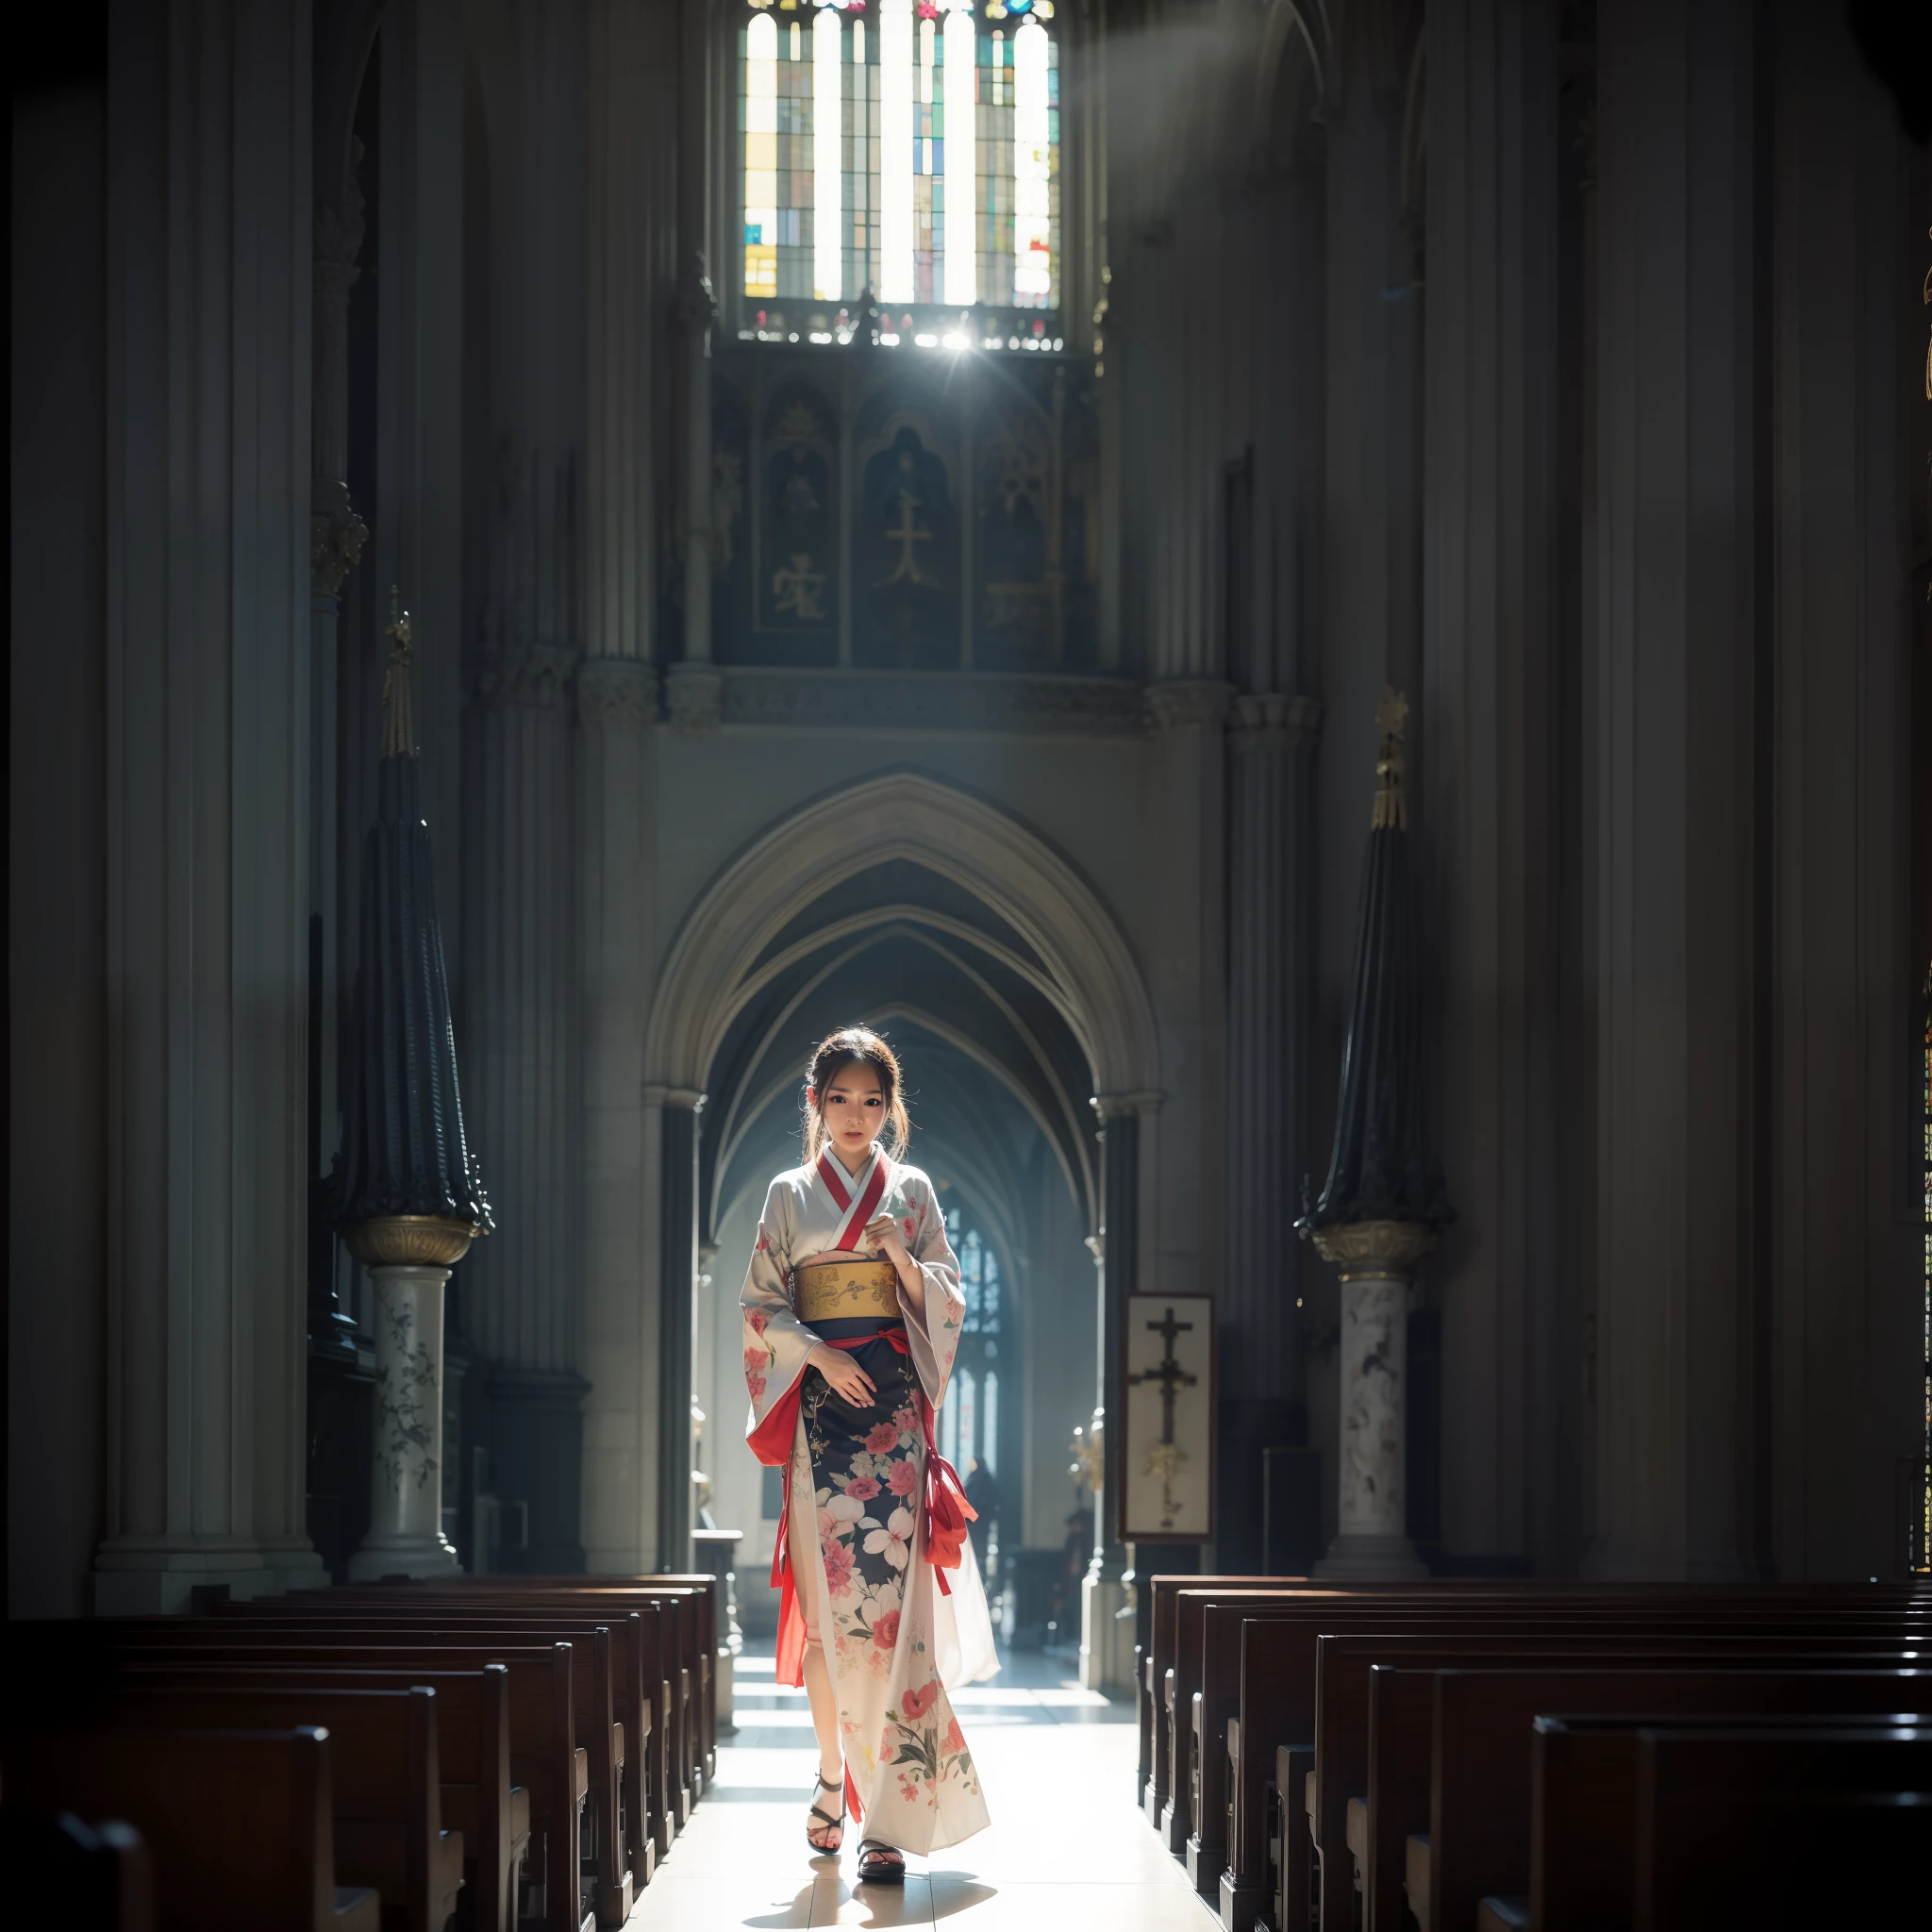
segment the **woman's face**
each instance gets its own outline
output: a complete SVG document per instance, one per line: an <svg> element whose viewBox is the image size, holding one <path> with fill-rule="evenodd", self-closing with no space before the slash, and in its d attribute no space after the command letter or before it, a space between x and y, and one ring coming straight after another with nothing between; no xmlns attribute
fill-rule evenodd
<svg viewBox="0 0 1932 1932"><path fill-rule="evenodd" d="M849 1168L861 1160L882 1129L885 1116L885 1099L876 1069L861 1059L848 1063L830 1078L817 1103L834 1149Z"/></svg>

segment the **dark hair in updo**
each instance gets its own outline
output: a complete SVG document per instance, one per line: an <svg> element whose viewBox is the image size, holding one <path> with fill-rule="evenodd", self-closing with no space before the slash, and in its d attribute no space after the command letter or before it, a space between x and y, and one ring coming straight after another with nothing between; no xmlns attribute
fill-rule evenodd
<svg viewBox="0 0 1932 1932"><path fill-rule="evenodd" d="M882 1037L869 1028L853 1025L827 1036L814 1050L808 1067L804 1103L804 1166L813 1165L829 1138L822 1114L822 1101L827 1088L846 1067L862 1061L874 1070L879 1082L890 1140L882 1133L881 1142L891 1157L903 1160L910 1139L910 1126L904 1097L901 1071L894 1053Z"/></svg>

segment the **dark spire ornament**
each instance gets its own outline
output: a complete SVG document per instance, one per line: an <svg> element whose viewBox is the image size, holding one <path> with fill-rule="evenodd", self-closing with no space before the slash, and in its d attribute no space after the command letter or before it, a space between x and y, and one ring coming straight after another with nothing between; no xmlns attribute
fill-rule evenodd
<svg viewBox="0 0 1932 1932"><path fill-rule="evenodd" d="M1375 718L1381 733L1376 791L1361 894L1335 1134L1328 1174L1319 1200L1308 1207L1304 1180L1304 1214L1296 1226L1307 1237L1330 1227L1368 1222L1408 1224L1438 1231L1456 1218L1444 1198L1441 1175L1425 1156L1420 1014L1407 824L1404 738L1408 705L1394 690L1386 688Z"/></svg>
<svg viewBox="0 0 1932 1932"><path fill-rule="evenodd" d="M392 586L376 823L367 832L363 858L358 982L343 1146L333 1177L333 1211L353 1255L367 1264L450 1265L494 1224L464 1132L443 950L435 900L430 833L421 812L419 758L414 739L409 679L413 630Z"/></svg>

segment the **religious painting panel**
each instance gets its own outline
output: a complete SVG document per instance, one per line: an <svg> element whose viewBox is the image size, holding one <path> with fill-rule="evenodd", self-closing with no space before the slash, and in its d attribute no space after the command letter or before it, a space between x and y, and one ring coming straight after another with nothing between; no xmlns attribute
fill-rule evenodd
<svg viewBox="0 0 1932 1932"><path fill-rule="evenodd" d="M763 411L759 450L758 610L761 662L830 664L836 658L840 585L838 436L836 413L818 390L803 382L789 382L770 397Z"/></svg>
<svg viewBox="0 0 1932 1932"><path fill-rule="evenodd" d="M867 400L856 424L855 460L858 469L854 599L854 658L862 666L928 670L958 668L961 658L960 519L953 484L957 441L950 420L922 400L885 391Z"/></svg>
<svg viewBox="0 0 1932 1932"><path fill-rule="evenodd" d="M974 662L994 669L1058 668L1094 662L1093 531L1098 529L1097 440L1091 435L1091 408L1076 372L1065 363L1000 368L984 389L974 441Z"/></svg>
<svg viewBox="0 0 1932 1932"><path fill-rule="evenodd" d="M1204 1294L1134 1294L1126 1297L1124 1311L1122 1387L1115 1413L1121 1417L1120 1490L1115 1530L1121 1540L1137 1542L1207 1541L1212 1539L1216 1397L1214 1297Z"/></svg>
<svg viewBox="0 0 1932 1932"><path fill-rule="evenodd" d="M750 456L750 410L742 390L721 376L713 384L712 420L711 562L713 575L712 606L713 654L720 662L749 662L753 580L746 492Z"/></svg>

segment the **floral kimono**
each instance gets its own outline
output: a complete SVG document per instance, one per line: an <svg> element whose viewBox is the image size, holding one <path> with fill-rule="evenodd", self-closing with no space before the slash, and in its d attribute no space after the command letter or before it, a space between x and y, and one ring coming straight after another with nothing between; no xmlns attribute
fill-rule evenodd
<svg viewBox="0 0 1932 1932"><path fill-rule="evenodd" d="M892 1163L878 1148L855 1182L829 1154L772 1182L743 1292L745 1374L752 1402L747 1436L760 1462L791 1471L771 1581L782 1590L777 1679L802 1685L806 1624L796 1592L808 1591L840 1711L849 1813L870 1838L921 1856L963 1840L990 1822L974 1767L946 1691L999 1669L958 1477L934 1448L933 1413L942 1400L964 1318L958 1266L930 1181L920 1170ZM925 1283L924 1320L907 1309L895 1286L876 1291L889 1304L849 1318L801 1320L796 1265L825 1254L850 1256L867 1274L858 1242L869 1221L891 1214ZM849 1407L805 1359L822 1340L849 1352L874 1383L877 1399L866 1407ZM793 1518L816 1524L814 1574L792 1575L787 1530Z"/></svg>

